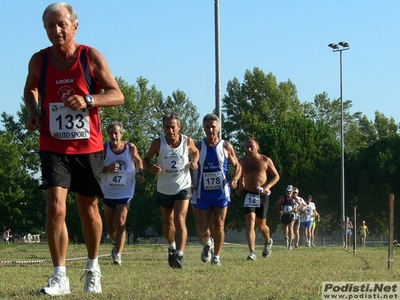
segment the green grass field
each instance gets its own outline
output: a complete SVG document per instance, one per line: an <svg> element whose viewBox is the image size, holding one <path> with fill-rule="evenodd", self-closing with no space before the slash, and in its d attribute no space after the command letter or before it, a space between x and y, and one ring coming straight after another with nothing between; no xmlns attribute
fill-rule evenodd
<svg viewBox="0 0 400 300"><path fill-rule="evenodd" d="M103 294L99 295L88 295L82 292L83 284L80 280L86 261L81 259L67 261L67 273L70 279L72 294L62 299L231 299L321 299L321 282L326 281L400 281L400 268L395 259L400 248L395 248L393 268L389 271L387 262L388 250L384 247L376 247L358 248L356 254L347 251L340 247L317 247L311 248L301 247L290 251L282 246L273 246L272 254L268 259L261 256L262 246L257 246L257 261L246 261L248 250L246 245L224 245L221 258L222 267L214 267L209 263L202 263L200 259L201 245L190 245L186 247L184 269L171 269L167 264L167 245L127 245L122 258L123 262L122 266L113 266L109 254L111 249L110 245L101 245L100 258ZM0 299L46 299L50 296L37 293L38 289L47 284L47 280L53 270L49 257L48 245L32 244L18 244L8 245L0 244L0 261L47 260L40 263L0 263ZM85 257L86 250L84 245L69 245L68 259Z"/></svg>

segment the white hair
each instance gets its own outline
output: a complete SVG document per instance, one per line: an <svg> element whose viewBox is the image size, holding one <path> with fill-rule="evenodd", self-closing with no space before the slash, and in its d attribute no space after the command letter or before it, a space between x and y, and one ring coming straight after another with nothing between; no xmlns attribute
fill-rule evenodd
<svg viewBox="0 0 400 300"><path fill-rule="evenodd" d="M75 10L70 4L63 2L55 2L57 3L53 3L47 6L43 13L42 18L43 24L45 28L45 19L48 13L51 12L57 11L61 8L63 8L65 7L69 12L70 19L71 21L74 25L78 25L78 18L77 14Z"/></svg>

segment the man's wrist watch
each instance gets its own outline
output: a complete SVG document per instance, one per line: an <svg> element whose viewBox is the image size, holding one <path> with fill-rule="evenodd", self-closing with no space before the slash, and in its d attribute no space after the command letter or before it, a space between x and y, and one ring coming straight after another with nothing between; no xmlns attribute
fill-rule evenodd
<svg viewBox="0 0 400 300"><path fill-rule="evenodd" d="M85 94L84 99L87 105L88 110L89 109L93 106L94 100L93 96L89 94L87 95L86 96Z"/></svg>

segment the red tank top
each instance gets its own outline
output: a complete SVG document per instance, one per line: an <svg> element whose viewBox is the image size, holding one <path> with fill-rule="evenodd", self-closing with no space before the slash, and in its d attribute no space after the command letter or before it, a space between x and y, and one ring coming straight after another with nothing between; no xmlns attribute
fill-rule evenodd
<svg viewBox="0 0 400 300"><path fill-rule="evenodd" d="M95 94L101 92L101 87L95 79L88 56L89 47L81 44L78 49L78 56L76 61L72 67L66 71L61 71L56 69L51 62L49 48L41 50L42 58L41 74L38 83L38 87L41 111L40 150L64 154L86 154L98 152L103 150L103 140L100 116L100 109L96 107L74 111L64 107L63 100L74 94L77 95Z"/></svg>

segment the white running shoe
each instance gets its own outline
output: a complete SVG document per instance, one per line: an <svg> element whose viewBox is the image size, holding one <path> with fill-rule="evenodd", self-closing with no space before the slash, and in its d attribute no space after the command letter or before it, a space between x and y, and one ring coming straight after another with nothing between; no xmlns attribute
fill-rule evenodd
<svg viewBox="0 0 400 300"><path fill-rule="evenodd" d="M112 260L114 265L121 265L122 261L122 259L121 254L117 253L116 247L114 245L111 252Z"/></svg>
<svg viewBox="0 0 400 300"><path fill-rule="evenodd" d="M265 243L264 248L262 254L263 257L269 257L271 255L273 242L272 238L270 238L269 243Z"/></svg>
<svg viewBox="0 0 400 300"><path fill-rule="evenodd" d="M215 256L213 256L211 262L212 266L221 266L221 262L220 259Z"/></svg>
<svg viewBox="0 0 400 300"><path fill-rule="evenodd" d="M204 262L209 262L211 260L214 249L214 241L212 237L210 237L211 245L205 244L204 243L203 249L201 255L201 260Z"/></svg>
<svg viewBox="0 0 400 300"><path fill-rule="evenodd" d="M247 258L248 261L251 261L249 260L253 261L257 259L257 257L254 251L251 251Z"/></svg>
<svg viewBox="0 0 400 300"><path fill-rule="evenodd" d="M287 235L285 238L285 243L286 247L289 247L289 238Z"/></svg>
<svg viewBox="0 0 400 300"><path fill-rule="evenodd" d="M113 264L116 265L121 265L122 263L122 255L119 253L117 253L113 259Z"/></svg>
<svg viewBox="0 0 400 300"><path fill-rule="evenodd" d="M100 269L86 269L85 268L83 276L82 274L81 281L86 276L85 280L84 291L88 293L92 293L96 294L98 293L102 293L101 280L100 281L101 275Z"/></svg>
<svg viewBox="0 0 400 300"><path fill-rule="evenodd" d="M40 289L40 292L43 293L47 294L51 296L60 296L64 295L69 294L71 293L70 289L69 278L65 275L59 276L55 276L53 275L49 280L49 281L47 286Z"/></svg>

